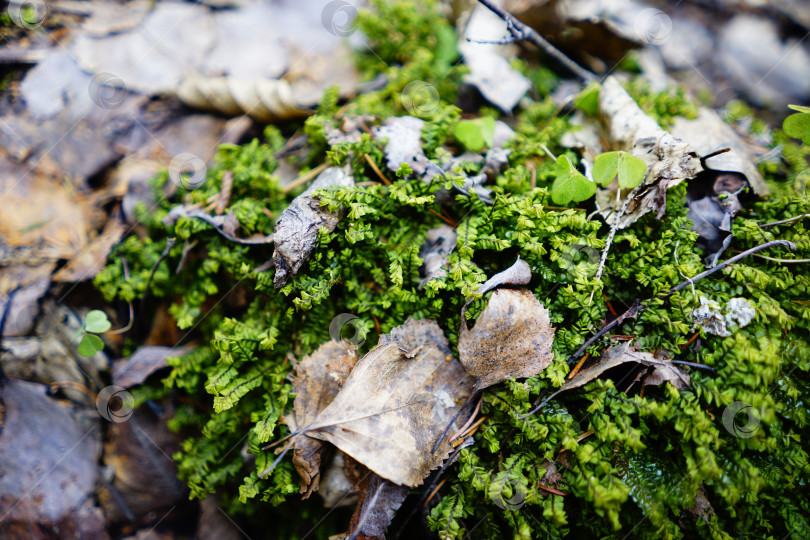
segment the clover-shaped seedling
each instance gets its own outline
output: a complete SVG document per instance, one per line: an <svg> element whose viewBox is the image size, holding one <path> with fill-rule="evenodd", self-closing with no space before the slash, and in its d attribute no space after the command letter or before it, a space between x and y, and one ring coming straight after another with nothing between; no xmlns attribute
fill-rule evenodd
<svg viewBox="0 0 810 540"><path fill-rule="evenodd" d="M587 199L594 195L596 191L596 185L578 171L575 168L567 156L562 155L557 158L556 167L556 178L551 189L551 195L553 203L566 205L573 201L578 203Z"/></svg>
<svg viewBox="0 0 810 540"><path fill-rule="evenodd" d="M595 159L593 169L593 178L596 183L604 187L608 186L618 175L618 182L621 189L631 189L636 187L643 181L646 171L646 165L644 161L624 151L602 153Z"/></svg>
<svg viewBox="0 0 810 540"><path fill-rule="evenodd" d="M473 152L479 152L488 147L493 145L495 126L495 120L490 117L482 117L477 119L465 120L461 120L454 128L454 137L460 142L469 150Z"/></svg>
<svg viewBox="0 0 810 540"><path fill-rule="evenodd" d="M786 134L791 137L801 139L805 144L810 145L810 107L795 105L788 105L788 107L798 112L789 116L783 121L783 129Z"/></svg>
<svg viewBox="0 0 810 540"><path fill-rule="evenodd" d="M93 310L88 312L83 325L74 338L74 340L81 335L81 340L78 345L77 350L80 355L86 357L91 357L104 348L103 342L97 334L103 333L111 328L111 324L107 317L106 313L100 310Z"/></svg>

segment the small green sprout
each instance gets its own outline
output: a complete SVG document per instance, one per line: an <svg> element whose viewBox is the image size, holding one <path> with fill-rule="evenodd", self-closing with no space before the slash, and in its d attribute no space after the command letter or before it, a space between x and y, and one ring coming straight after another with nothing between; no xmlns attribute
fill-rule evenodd
<svg viewBox="0 0 810 540"><path fill-rule="evenodd" d="M77 333L73 340L81 336L81 340L77 346L77 350L80 355L86 357L91 357L104 348L104 343L98 335L107 331L111 328L111 324L107 317L106 313L100 310L93 310L87 313L84 323L82 327Z"/></svg>
<svg viewBox="0 0 810 540"><path fill-rule="evenodd" d="M623 189L631 189L636 187L643 181L646 171L646 165L643 160L628 153L623 151L602 153L595 160L593 170L593 177L595 182L604 187L609 185L617 175L618 177L619 186Z"/></svg>
<svg viewBox="0 0 810 540"><path fill-rule="evenodd" d="M783 123L783 129L785 133L791 137L803 140L804 144L810 145L810 107L795 105L788 105L789 108L798 112L787 117Z"/></svg>

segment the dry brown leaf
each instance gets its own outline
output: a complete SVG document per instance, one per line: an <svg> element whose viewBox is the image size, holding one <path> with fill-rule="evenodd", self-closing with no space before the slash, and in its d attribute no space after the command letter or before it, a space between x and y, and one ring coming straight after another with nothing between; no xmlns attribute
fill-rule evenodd
<svg viewBox="0 0 810 540"><path fill-rule="evenodd" d="M476 290L476 294L482 295L495 288L502 285L525 285L529 283L531 279L531 270L528 264L523 260L519 258L512 266L505 270L494 275Z"/></svg>
<svg viewBox="0 0 810 540"><path fill-rule="evenodd" d="M689 385L690 379L687 373L673 365L668 358L659 358L648 352L641 352L634 350L632 340L613 346L604 351L599 360L595 364L583 369L573 378L564 384L556 393L580 387L595 379L608 370L629 362L641 364L655 369L655 382L650 382L652 375L648 378L647 384L660 384L665 381L670 381L676 388L683 389Z"/></svg>
<svg viewBox="0 0 810 540"><path fill-rule="evenodd" d="M475 386L476 391L510 378L522 378L534 376L543 371L553 360L551 349L554 331L550 323L548 312L529 290L496 290L492 295L487 306L481 314L472 330L468 328L463 314L458 345L460 359L469 374L477 379Z"/></svg>
<svg viewBox="0 0 810 540"><path fill-rule="evenodd" d="M396 511L401 505L409 493L409 488L405 486L399 486L371 472L358 486L362 491L362 497L357 506L351 520L349 532L343 538L354 538L358 540L384 540L386 531Z"/></svg>
<svg viewBox="0 0 810 540"><path fill-rule="evenodd" d="M635 195L622 214L615 206L615 199L606 188L597 193L597 204L610 225L617 224L619 229L629 226L649 211L655 211L659 220L666 209L666 191L687 179L693 178L704 169L694 149L662 128L642 110L614 77L608 77L602 85L599 99L601 112L607 124L609 136L618 150L626 150L644 161L647 166L647 174L642 184L634 191Z"/></svg>
<svg viewBox="0 0 810 540"><path fill-rule="evenodd" d="M287 283L298 271L315 247L319 229L324 228L330 232L334 230L340 220L337 212L331 212L320 205L313 195L316 190L337 187L352 187L355 181L346 168L329 167L320 174L305 192L295 198L281 214L275 228L275 248L272 259L275 267L274 286L279 288Z"/></svg>
<svg viewBox="0 0 810 540"><path fill-rule="evenodd" d="M331 443L382 477L398 485L419 486L432 469L438 467L453 448L446 440L436 453L429 452L445 426L473 391L473 380L466 374L462 365L452 357L446 337L435 321L410 319L403 325L393 329L390 335L381 336L379 344L359 361L335 399L302 433Z"/></svg>
<svg viewBox="0 0 810 540"><path fill-rule="evenodd" d="M183 356L193 350L193 346L176 347L158 346L141 346L129 358L117 360L112 367L112 379L114 385L124 388L128 388L141 384L154 372L166 367L168 358Z"/></svg>
<svg viewBox="0 0 810 540"><path fill-rule="evenodd" d="M108 256L114 245L118 243L127 228L116 217L109 219L102 232L80 251L77 255L70 259L66 265L53 275L53 281L60 282L81 282L92 278L104 268Z"/></svg>
<svg viewBox="0 0 810 540"><path fill-rule="evenodd" d="M83 430L56 401L45 396L46 386L18 380L10 379L0 381L0 519L3 531L10 530L16 522L32 529L42 526L45 531L78 520L77 512L92 495L98 474L94 437L90 431Z"/></svg>
<svg viewBox="0 0 810 540"><path fill-rule="evenodd" d="M357 360L356 348L345 341L338 342L331 340L322 345L311 355L307 355L294 365L293 389L296 395L293 412L282 419L294 432L309 425L327 406L337 394ZM321 465L326 448L321 440L315 439L305 434L295 441L293 463L301 478L301 492L306 499L319 487Z"/></svg>
<svg viewBox="0 0 810 540"><path fill-rule="evenodd" d="M597 362L579 371L576 376L569 380L530 412L522 417L529 416L541 408L549 401L562 392L581 387L597 378L609 370L629 362L643 365L653 369L653 371L644 382L644 386L653 385L659 385L665 382L669 382L678 389L686 389L690 384L690 375L674 365L665 353L654 355L648 352L639 352L634 349L632 340L608 348L604 351Z"/></svg>

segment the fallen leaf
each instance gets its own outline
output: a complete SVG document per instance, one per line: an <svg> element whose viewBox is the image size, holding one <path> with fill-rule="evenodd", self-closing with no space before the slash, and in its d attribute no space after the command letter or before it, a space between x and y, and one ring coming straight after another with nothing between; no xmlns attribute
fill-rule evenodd
<svg viewBox="0 0 810 540"><path fill-rule="evenodd" d="M409 488L405 486L399 486L377 475L372 473L360 484L363 488L361 498L351 519L350 528L344 538L354 538L358 540L384 540L386 531L396 511L401 505L409 493Z"/></svg>
<svg viewBox="0 0 810 540"><path fill-rule="evenodd" d="M464 76L464 81L476 87L487 100L509 114L531 85L530 81L511 66L508 59L513 57L514 45L504 45L475 42L479 41L496 41L509 36L506 23L482 5L476 5L458 44L459 49L470 72Z"/></svg>
<svg viewBox="0 0 810 540"><path fill-rule="evenodd" d="M623 213L616 211L615 198L602 190L605 195L596 199L600 211L610 225L617 224L619 230L628 226L650 211L655 211L659 220L666 208L666 191L687 179L693 178L703 169L697 154L691 146L677 139L658 125L654 119L645 114L614 77L608 77L603 84L600 94L600 110L606 121L610 138L617 148L628 152L644 161L647 166L647 174L643 183L637 187L634 196Z"/></svg>
<svg viewBox="0 0 810 540"><path fill-rule="evenodd" d="M275 248L272 259L275 266L274 287L279 288L288 282L298 271L315 247L319 229L324 228L331 233L339 223L339 215L321 206L314 196L315 190L336 187L354 187L354 179L345 168L330 167L323 171L310 186L307 190L293 200L280 216L275 228Z"/></svg>
<svg viewBox="0 0 810 540"><path fill-rule="evenodd" d="M425 124L424 120L411 116L389 117L383 125L373 130L375 137L387 139L385 153L389 170L396 172L404 162L418 175L425 175L429 166L429 162L422 148L421 131Z"/></svg>
<svg viewBox="0 0 810 540"><path fill-rule="evenodd" d="M448 342L436 321L409 319L404 325L394 328L389 335L382 335L378 346L360 359L334 400L298 436L306 435L330 442L380 476L398 485L419 486L432 469L438 467L454 448L445 440L436 453L429 452L444 427L473 390L473 380L466 374L462 365L452 357Z"/></svg>
<svg viewBox="0 0 810 540"><path fill-rule="evenodd" d="M182 347L150 346L141 346L129 358L117 360L112 367L112 379L114 385L124 388L128 388L141 384L153 373L167 366L167 358L172 357L180 357L192 351L193 347L187 346Z"/></svg>
<svg viewBox="0 0 810 540"><path fill-rule="evenodd" d="M648 352L640 352L633 349L634 342L628 341L621 344L613 346L604 351L597 362L581 370L575 377L571 379L556 391L555 395L561 392L580 387L592 381L610 369L631 362L651 367L655 370L648 380L646 384L660 384L666 381L671 382L677 389L685 389L690 385L690 379L689 374L674 365L668 358L660 358Z"/></svg>
<svg viewBox="0 0 810 540"><path fill-rule="evenodd" d="M475 390L480 390L510 378L524 378L536 375L543 371L553 360L552 345L554 330L551 326L548 312L530 291L501 289L494 292L472 330L468 329L466 319L462 316L458 347L460 360L470 375L476 379Z"/></svg>
<svg viewBox="0 0 810 540"><path fill-rule="evenodd" d="M165 419L156 415L147 405L132 410L119 409L118 413L131 414L126 421L109 423L109 441L105 444L104 464L112 469L114 476L111 483L112 487L102 486L97 493L109 522L124 520L147 518L149 513L175 505L187 497L188 489L185 483L177 478L177 467L171 456L180 450L180 436L168 429Z"/></svg>
<svg viewBox="0 0 810 540"><path fill-rule="evenodd" d="M423 287L430 280L447 276L447 266L448 258L457 245L457 234L454 228L447 225L442 226L429 230L425 242L421 248L419 256L424 262L421 270L424 277L420 282L420 287Z"/></svg>
<svg viewBox="0 0 810 540"><path fill-rule="evenodd" d="M83 430L56 401L45 396L47 386L18 380L8 379L0 381L0 512L4 531L16 523L25 524L29 527L55 528L78 519L75 513L92 495L98 475L97 455L94 449L96 443L91 431ZM53 533L58 535L58 528Z"/></svg>
<svg viewBox="0 0 810 540"><path fill-rule="evenodd" d="M531 280L531 267L523 260L518 258L514 264L507 269L494 275L483 284L476 290L476 295L482 295L495 288L502 285L527 285Z"/></svg>
<svg viewBox="0 0 810 540"><path fill-rule="evenodd" d="M274 242L274 236L257 234L247 238L237 237L235 233L240 225L234 213L230 210L224 215L220 215L212 216L200 209L191 206L181 205L177 205L171 209L162 221L164 225L169 226L176 222L181 217L194 218L205 222L212 226L217 233L232 242L245 245L260 245Z"/></svg>
<svg viewBox="0 0 810 540"><path fill-rule="evenodd" d="M114 245L118 243L125 230L125 225L114 217L109 219L102 232L72 258L68 262L64 267L54 274L53 281L60 282L78 282L87 280L92 278L102 270L107 262L107 258Z"/></svg>
<svg viewBox="0 0 810 540"><path fill-rule="evenodd" d="M344 341L338 342L331 340L322 345L311 355L305 355L302 360L294 364L295 375L293 379L293 389L296 395L293 412L283 419L293 432L310 425L335 397L357 361L356 348ZM321 465L326 448L321 440L305 435L295 440L293 463L301 478L301 492L306 499L319 487Z"/></svg>

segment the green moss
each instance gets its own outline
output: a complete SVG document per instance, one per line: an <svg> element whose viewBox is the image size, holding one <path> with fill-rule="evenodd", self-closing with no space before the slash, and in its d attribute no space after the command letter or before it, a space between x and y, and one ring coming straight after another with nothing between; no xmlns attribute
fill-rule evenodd
<svg viewBox="0 0 810 540"><path fill-rule="evenodd" d="M487 301L473 294L480 283L521 256L533 268L532 290L549 311L556 330L553 364L543 373L524 382L507 381L484 392L482 412L487 418L475 436L476 444L461 451L427 520L440 538L623 537L806 537L807 525L807 418L810 312L808 266L752 257L665 298L667 290L704 269L686 213L684 185L668 191L667 212L660 221L649 215L616 236L602 280L593 279L597 260L579 245L601 252L607 228L582 210L548 207L556 166L543 149L578 160L558 142L571 127L546 95L554 85L543 67L524 66L543 87L516 112L509 167L494 182L491 206L474 196L455 195L455 206L443 208L458 225L459 245L450 257L448 275L420 287L418 250L428 230L441 224L435 194L453 180L426 185L405 166L383 186L363 155L384 169L383 142L364 136L359 142L328 146L324 130L343 115L372 114L379 118L407 114L401 95L406 85L418 79L436 87L440 101L427 117L423 138L428 158L444 153L462 116L454 105L462 69L449 67L454 58L444 41L449 27L432 4L374 2L376 12L363 12L359 22L373 50L357 60L369 77L384 72L387 85L339 107L336 93L327 93L318 112L303 124L312 148L304 164L348 163L360 187L320 193L322 205L345 208L346 216L333 233L321 233L315 252L290 283L278 291L272 288L273 271L255 272L272 254L272 246L242 246L229 243L201 221L182 218L167 228L161 220L179 199L203 203L219 191L224 171L234 173L232 205L246 234L271 234L276 220L295 195L279 188L274 154L298 126L267 129L262 140L222 146L202 188L162 201L154 213L139 212L143 233L123 241L95 283L109 300L136 301L149 288L149 306L162 302L198 347L192 354L170 360L172 370L159 387L144 392L142 400L169 393L185 397L170 425L188 436L176 460L195 498L216 491L227 509L259 524L279 515L300 515L300 524L286 524L277 537L300 537L325 514L318 498L297 502L297 477L289 460L283 460L267 479L256 476L275 456L263 446L289 433L277 420L292 407L288 356L309 353L326 340L331 319L344 311L358 315L366 351L386 332L411 317L437 319L455 348L461 306L473 298L469 315L475 318ZM637 298L647 299L647 309L616 331L635 337L643 350L664 349L677 359L710 366L716 373L690 368L691 388L680 392L670 386L646 387L643 397L623 374L560 395L534 416L518 419L541 397L562 384L569 371L568 356L603 325L610 307L622 311ZM767 256L810 258L808 219L763 229L758 225L810 212L808 195L794 190L808 151L774 131L774 142L783 143L783 161L761 165L777 195L752 204L735 220L732 253L775 238L791 240L800 248L793 254L772 250ZM722 303L733 297L744 296L757 308L757 320L726 338L703 334L694 342L690 313L702 295ZM678 115L692 116L696 110L680 90L655 94L637 80L628 86L643 108L665 125ZM737 437L723 425L723 410L737 400L757 410L760 423L752 437ZM323 538L346 529L347 514L334 513L315 532ZM703 492L714 512L689 512ZM593 357L613 342L608 335L587 349ZM552 462L561 476L554 485L544 474ZM161 261L169 237L178 239ZM732 121L751 111L732 110ZM156 179L156 190L168 180L164 174Z"/></svg>

